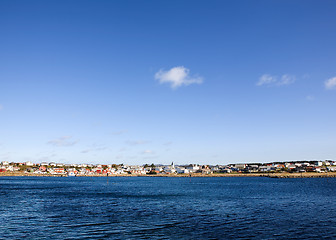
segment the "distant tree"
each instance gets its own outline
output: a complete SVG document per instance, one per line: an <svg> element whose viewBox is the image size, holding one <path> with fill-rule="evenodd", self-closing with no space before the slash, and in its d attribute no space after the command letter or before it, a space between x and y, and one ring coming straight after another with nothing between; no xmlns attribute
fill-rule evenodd
<svg viewBox="0 0 336 240"><path fill-rule="evenodd" d="M155 166L153 162L150 166L153 170L156 166Z"/></svg>
<svg viewBox="0 0 336 240"><path fill-rule="evenodd" d="M158 173L154 170L152 170L148 173L146 174L153 175Z"/></svg>

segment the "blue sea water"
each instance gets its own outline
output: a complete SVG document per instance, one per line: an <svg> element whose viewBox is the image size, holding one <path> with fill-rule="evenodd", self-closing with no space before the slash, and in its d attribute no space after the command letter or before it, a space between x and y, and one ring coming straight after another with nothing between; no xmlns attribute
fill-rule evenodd
<svg viewBox="0 0 336 240"><path fill-rule="evenodd" d="M108 178L76 177L61 178L53 177L0 177L0 239L7 239L198 239L336 239L336 178L287 179L257 178L195 178L139 177L112 177Z"/></svg>

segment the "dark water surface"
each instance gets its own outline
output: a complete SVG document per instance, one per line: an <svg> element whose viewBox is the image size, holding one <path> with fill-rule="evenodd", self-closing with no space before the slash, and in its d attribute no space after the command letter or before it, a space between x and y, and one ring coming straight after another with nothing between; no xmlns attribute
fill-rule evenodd
<svg viewBox="0 0 336 240"><path fill-rule="evenodd" d="M110 177L108 183L106 178L76 177L61 178L51 177L0 177L0 239L137 239L141 238L156 239L270 239L336 239L336 178L300 179L240 178L183 178L137 177Z"/></svg>

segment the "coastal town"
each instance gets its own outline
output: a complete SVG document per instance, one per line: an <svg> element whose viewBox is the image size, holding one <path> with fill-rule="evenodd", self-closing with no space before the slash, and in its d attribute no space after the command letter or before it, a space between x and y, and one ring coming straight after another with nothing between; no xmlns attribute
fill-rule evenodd
<svg viewBox="0 0 336 240"><path fill-rule="evenodd" d="M150 176L217 176L222 175L233 176L238 174L243 175L263 174L286 173L290 174L305 173L322 173L336 172L336 161L330 160L324 160L322 161L302 161L284 162L262 163L231 164L225 165L201 165L197 164L177 165L173 162L169 165L155 164L133 165L119 164L68 164L49 162L34 163L30 161L19 163L14 162L2 161L0 165L0 175L9 175L64 176Z"/></svg>

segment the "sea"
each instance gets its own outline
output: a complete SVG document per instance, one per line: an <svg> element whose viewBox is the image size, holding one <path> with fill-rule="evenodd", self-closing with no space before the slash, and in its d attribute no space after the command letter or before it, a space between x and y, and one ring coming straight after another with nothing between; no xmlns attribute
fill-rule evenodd
<svg viewBox="0 0 336 240"><path fill-rule="evenodd" d="M0 177L0 239L194 239L336 239L336 178L311 178L281 179L261 177L107 177Z"/></svg>

